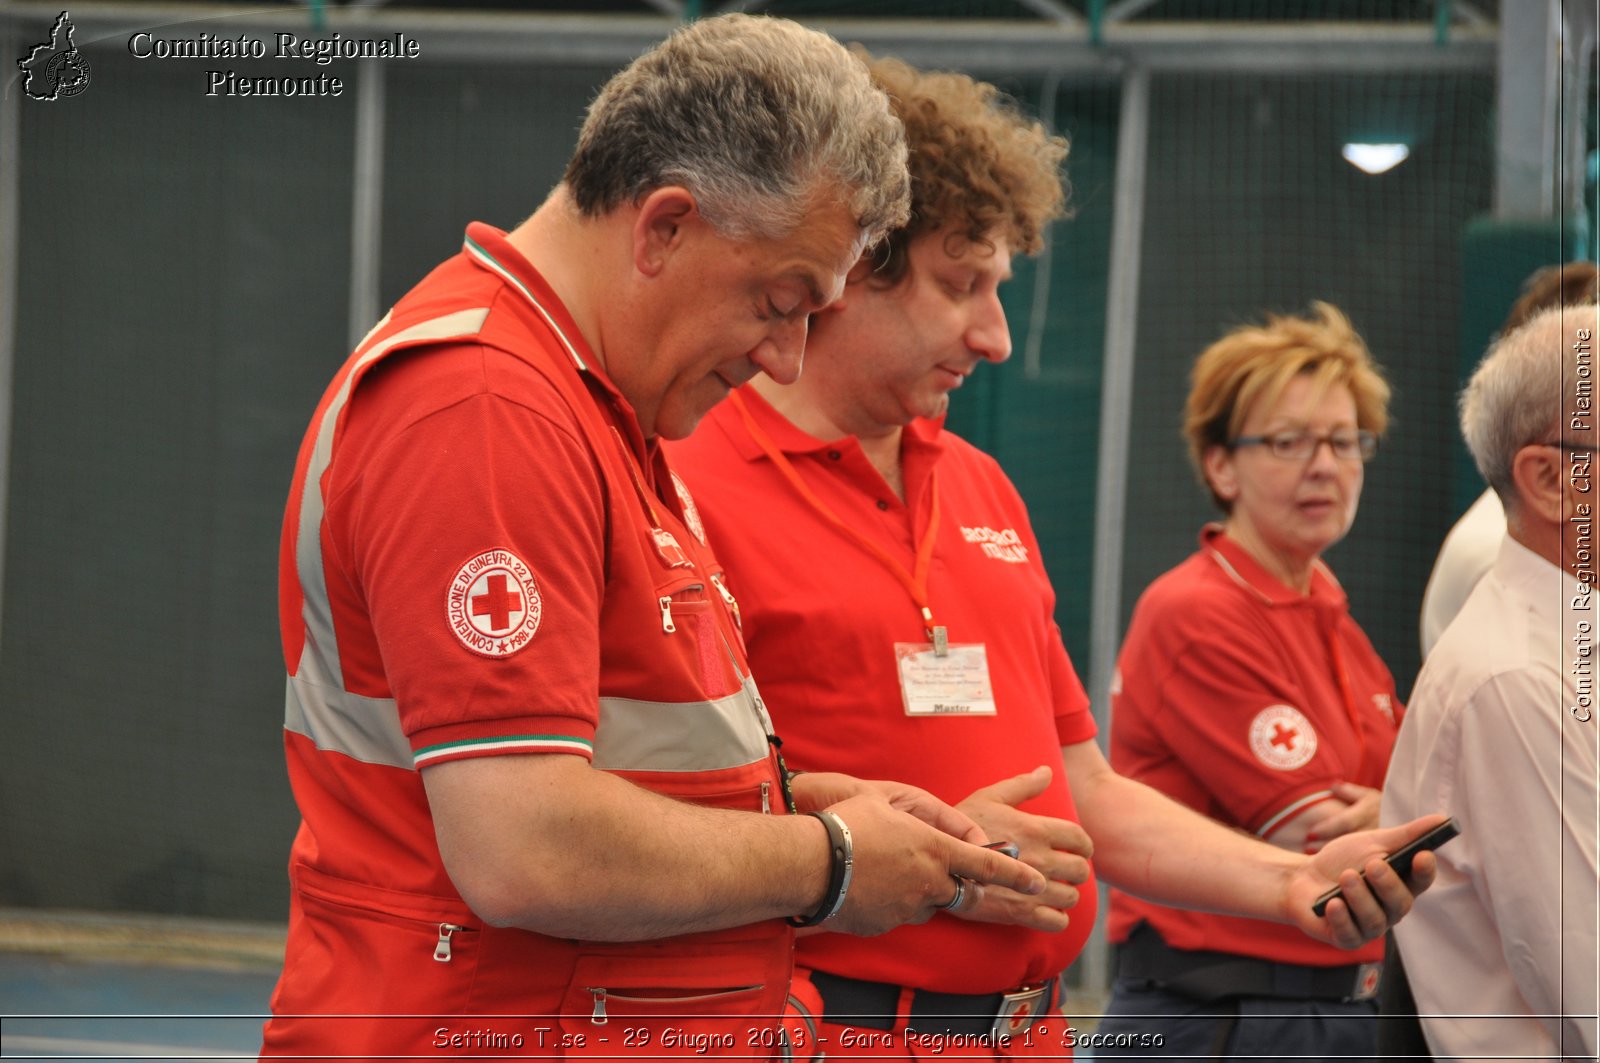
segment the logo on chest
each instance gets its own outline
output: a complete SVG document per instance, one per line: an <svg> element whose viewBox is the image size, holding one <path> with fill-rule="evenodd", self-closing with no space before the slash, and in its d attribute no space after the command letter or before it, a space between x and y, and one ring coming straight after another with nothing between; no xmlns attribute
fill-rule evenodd
<svg viewBox="0 0 1600 1063"><path fill-rule="evenodd" d="M978 544L985 555L996 560L1017 564L1027 563L1029 559L1029 551L1021 542L1020 537L1014 529L1008 528L1000 531L987 527L970 527L962 526L960 530L965 542Z"/></svg>
<svg viewBox="0 0 1600 1063"><path fill-rule="evenodd" d="M1274 705L1262 710L1251 722L1248 735L1251 750L1260 762L1274 769L1287 771L1298 768L1309 762L1316 753L1318 742L1316 734L1308 718L1298 710L1286 705Z"/></svg>
<svg viewBox="0 0 1600 1063"><path fill-rule="evenodd" d="M670 475L683 510L685 523L692 533L704 546L707 542L705 529L696 505L686 484L674 470Z"/></svg>

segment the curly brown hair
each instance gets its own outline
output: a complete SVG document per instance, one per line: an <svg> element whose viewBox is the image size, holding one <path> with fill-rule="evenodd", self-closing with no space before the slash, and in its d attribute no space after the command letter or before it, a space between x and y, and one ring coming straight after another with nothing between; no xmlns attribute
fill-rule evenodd
<svg viewBox="0 0 1600 1063"><path fill-rule="evenodd" d="M950 237L985 243L1002 236L1012 251L1033 255L1042 249L1045 226L1066 214L1067 189L1061 167L1069 149L1068 141L1021 112L1016 102L992 85L959 73L922 71L892 57L874 57L858 44L852 48L868 67L875 83L889 95L894 112L905 126L911 179L911 221L889 234L874 252L874 278L884 286L896 284L905 276L909 244L927 232L948 229Z"/></svg>

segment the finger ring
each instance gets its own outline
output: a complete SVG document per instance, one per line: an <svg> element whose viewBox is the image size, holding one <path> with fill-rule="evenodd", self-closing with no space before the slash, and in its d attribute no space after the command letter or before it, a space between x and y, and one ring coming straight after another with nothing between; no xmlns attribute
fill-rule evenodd
<svg viewBox="0 0 1600 1063"><path fill-rule="evenodd" d="M967 885L966 880L958 876L952 875L952 879L955 883L955 892L951 900L939 907L943 910L955 912L960 909L965 899Z"/></svg>

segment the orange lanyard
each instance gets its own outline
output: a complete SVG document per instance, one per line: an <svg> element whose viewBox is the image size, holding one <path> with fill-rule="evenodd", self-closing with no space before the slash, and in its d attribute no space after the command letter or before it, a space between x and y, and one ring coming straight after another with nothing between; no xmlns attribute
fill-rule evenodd
<svg viewBox="0 0 1600 1063"><path fill-rule="evenodd" d="M793 487L814 511L883 564L903 585L920 611L927 636L934 645L936 656L948 655L948 633L945 627L936 623L928 595L928 576L937 536L940 516L937 469L930 476L930 519L917 547L914 571L908 571L898 559L837 515L804 481L791 463L757 422L738 392L733 392L728 399L739 413L752 437Z"/></svg>

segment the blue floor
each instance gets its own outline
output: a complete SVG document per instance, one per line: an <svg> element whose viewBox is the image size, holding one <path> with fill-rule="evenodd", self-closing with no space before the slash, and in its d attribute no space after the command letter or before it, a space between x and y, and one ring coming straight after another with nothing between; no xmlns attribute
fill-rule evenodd
<svg viewBox="0 0 1600 1063"><path fill-rule="evenodd" d="M254 1058L276 973L269 970L224 970L93 961L0 952L0 1059L34 1059L70 1057L80 1060L190 1060Z"/></svg>

